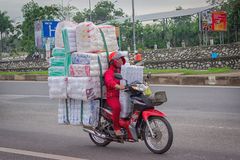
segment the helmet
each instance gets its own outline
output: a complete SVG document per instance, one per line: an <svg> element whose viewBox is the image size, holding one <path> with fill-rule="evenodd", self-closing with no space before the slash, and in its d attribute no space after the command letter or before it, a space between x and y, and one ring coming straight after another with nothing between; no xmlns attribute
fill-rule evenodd
<svg viewBox="0 0 240 160"><path fill-rule="evenodd" d="M109 61L116 60L123 57L125 56L121 54L123 53L117 51L116 52L112 52L109 56Z"/></svg>

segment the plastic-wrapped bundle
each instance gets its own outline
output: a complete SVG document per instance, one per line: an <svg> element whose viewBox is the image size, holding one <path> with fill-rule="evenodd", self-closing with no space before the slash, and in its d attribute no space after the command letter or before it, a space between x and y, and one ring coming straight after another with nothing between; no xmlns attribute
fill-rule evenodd
<svg viewBox="0 0 240 160"><path fill-rule="evenodd" d="M77 51L76 40L76 27L65 27L65 29L64 27L62 31L63 37L64 47L67 52L75 52Z"/></svg>
<svg viewBox="0 0 240 160"><path fill-rule="evenodd" d="M100 76L100 68L98 60L98 56L99 58L101 63L102 69L102 73L103 75L108 68L108 64L107 53L105 52L103 52L99 54L85 53L80 52L76 52L71 55L72 57L72 64L71 66L73 70L72 71L76 70L79 67L84 67L82 66L77 66L80 65L89 65L90 67L90 75L88 75L92 77L96 76ZM74 74L74 72L70 72L72 76L82 76L80 75Z"/></svg>
<svg viewBox="0 0 240 160"><path fill-rule="evenodd" d="M49 59L50 65L51 66L64 66L65 60L65 58L57 57L52 57Z"/></svg>
<svg viewBox="0 0 240 160"><path fill-rule="evenodd" d="M83 65L75 64L71 64L70 67L70 75L73 77L93 77L100 76L100 68L98 64L94 65ZM102 67L102 74L104 74L106 72L107 68L105 65L103 69Z"/></svg>
<svg viewBox="0 0 240 160"><path fill-rule="evenodd" d="M121 68L121 74L123 78L127 80L129 84L135 81L143 82L143 66L127 65L123 65ZM121 106L121 110L120 117L122 118L126 118L128 116L132 109L131 108L128 94L122 91L120 91L120 96L119 98ZM125 85L125 80L121 80L120 83L124 85Z"/></svg>
<svg viewBox="0 0 240 160"><path fill-rule="evenodd" d="M97 127L99 119L99 110L100 104L99 100L93 100L91 101L83 102L83 124L84 126L93 127L93 128Z"/></svg>
<svg viewBox="0 0 240 160"><path fill-rule="evenodd" d="M65 68L60 66L52 66L54 67L49 67L48 70L48 74L50 77L55 76L65 76Z"/></svg>
<svg viewBox="0 0 240 160"><path fill-rule="evenodd" d="M57 47L53 48L52 52L52 56L57 57L65 57L65 49L63 48L55 48Z"/></svg>
<svg viewBox="0 0 240 160"><path fill-rule="evenodd" d="M95 99L99 97L100 97L100 78L98 77L68 77L68 84L67 89L68 95L70 98L83 100L86 101Z"/></svg>
<svg viewBox="0 0 240 160"><path fill-rule="evenodd" d="M89 77L90 75L90 65L85 65L71 64L70 67L70 75L73 77Z"/></svg>
<svg viewBox="0 0 240 160"><path fill-rule="evenodd" d="M97 27L103 31L106 42L108 49L108 51L117 51L119 49L116 35L115 26L107 25L100 25Z"/></svg>
<svg viewBox="0 0 240 160"><path fill-rule="evenodd" d="M78 24L68 21L62 21L58 23L55 31L55 47L58 48L64 48L64 46L62 34L62 29L66 27L74 27Z"/></svg>
<svg viewBox="0 0 240 160"><path fill-rule="evenodd" d="M48 77L49 94L50 99L56 98L65 99L67 98L67 81L66 77Z"/></svg>
<svg viewBox="0 0 240 160"><path fill-rule="evenodd" d="M98 57L99 57L102 64L107 63L108 61L107 53L106 52L98 53L100 54L89 53L79 52L76 52L72 53L72 64L80 64L84 65L87 64L85 65L94 64L98 64Z"/></svg>
<svg viewBox="0 0 240 160"><path fill-rule="evenodd" d="M78 25L76 28L76 37L77 47L77 51L86 52L99 52L103 50L104 46L100 31L96 25L95 25L91 22L83 22L79 24Z"/></svg>
<svg viewBox="0 0 240 160"><path fill-rule="evenodd" d="M93 55L89 53L74 52L71 56L72 58L72 64L77 64L86 65L90 65L91 59L92 61Z"/></svg>
<svg viewBox="0 0 240 160"><path fill-rule="evenodd" d="M74 125L78 125L82 124L82 101L80 100L73 99L69 99L68 108L69 106L69 120L70 124Z"/></svg>
<svg viewBox="0 0 240 160"><path fill-rule="evenodd" d="M59 99L58 112L58 124L69 124L69 121L67 113L68 113L68 106L67 108L68 104L67 99Z"/></svg>
<svg viewBox="0 0 240 160"><path fill-rule="evenodd" d="M121 68L121 75L122 75L124 79L128 80L128 83L131 83L135 81L143 82L143 71L144 67L143 66L139 66L126 64L127 65L123 65Z"/></svg>

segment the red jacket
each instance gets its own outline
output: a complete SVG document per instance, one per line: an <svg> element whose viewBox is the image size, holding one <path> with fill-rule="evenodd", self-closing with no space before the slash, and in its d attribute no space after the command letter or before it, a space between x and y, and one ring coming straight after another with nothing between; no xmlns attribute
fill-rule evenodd
<svg viewBox="0 0 240 160"><path fill-rule="evenodd" d="M119 97L119 89L118 91L115 87L117 83L118 85L120 84L120 80L119 80L114 77L114 73L120 73L120 69L117 69L114 65L110 65L109 69L105 72L104 76L104 80L106 87L107 91L106 96L108 98L115 97Z"/></svg>

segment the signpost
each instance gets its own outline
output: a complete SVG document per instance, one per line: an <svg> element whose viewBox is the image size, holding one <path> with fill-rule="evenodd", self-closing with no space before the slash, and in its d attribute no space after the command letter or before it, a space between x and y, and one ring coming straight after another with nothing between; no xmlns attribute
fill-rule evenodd
<svg viewBox="0 0 240 160"><path fill-rule="evenodd" d="M55 37L55 33L56 27L58 23L58 21L42 21L43 27L43 37L46 38Z"/></svg>
<svg viewBox="0 0 240 160"><path fill-rule="evenodd" d="M52 39L54 40L56 27L57 27L58 21L42 21L43 35L43 36L46 40L45 41L46 59L48 60L51 56L51 40L52 42L51 38Z"/></svg>

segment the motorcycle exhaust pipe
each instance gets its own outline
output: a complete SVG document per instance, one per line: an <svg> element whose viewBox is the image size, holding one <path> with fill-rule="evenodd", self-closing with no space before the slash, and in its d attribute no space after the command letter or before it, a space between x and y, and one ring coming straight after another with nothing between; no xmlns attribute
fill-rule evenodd
<svg viewBox="0 0 240 160"><path fill-rule="evenodd" d="M83 132L84 131L88 133L94 134L95 136L95 132L92 130L91 129L83 128Z"/></svg>
<svg viewBox="0 0 240 160"><path fill-rule="evenodd" d="M96 136L100 138L106 139L107 138L106 135L102 134L99 133L90 129L84 128L83 127L83 131L87 132Z"/></svg>

